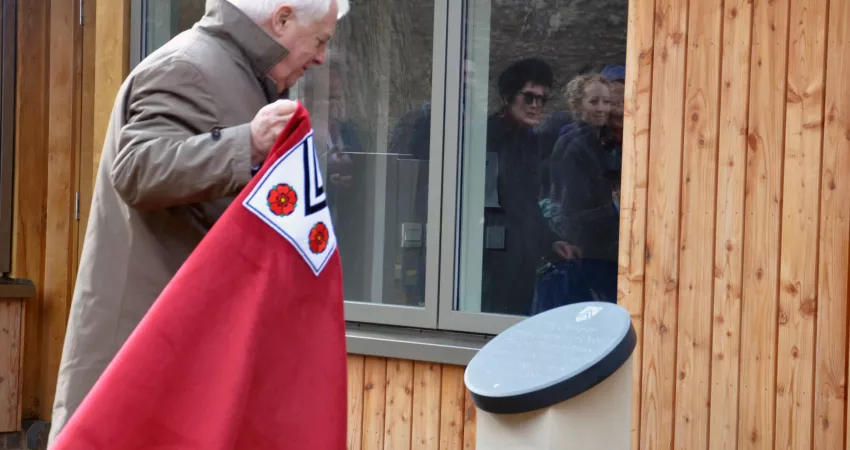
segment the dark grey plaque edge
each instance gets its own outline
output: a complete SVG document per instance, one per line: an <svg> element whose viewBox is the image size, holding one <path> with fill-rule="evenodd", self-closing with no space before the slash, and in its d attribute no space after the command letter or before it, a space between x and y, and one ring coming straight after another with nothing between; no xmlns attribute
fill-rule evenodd
<svg viewBox="0 0 850 450"><path fill-rule="evenodd" d="M636 347L637 337L633 324L630 323L629 329L626 335L613 350L599 361L582 372L568 379L536 391L510 396L490 397L470 391L473 400L477 407L483 411L494 414L518 414L546 408L568 400L585 392L602 382L616 372L631 356Z"/></svg>

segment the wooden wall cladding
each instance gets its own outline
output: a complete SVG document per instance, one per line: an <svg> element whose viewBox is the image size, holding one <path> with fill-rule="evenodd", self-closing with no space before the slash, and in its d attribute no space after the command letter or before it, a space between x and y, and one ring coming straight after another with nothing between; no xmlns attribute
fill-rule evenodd
<svg viewBox="0 0 850 450"><path fill-rule="evenodd" d="M48 74L49 2L43 1L18 1L18 40L16 102L16 124L13 244L13 276L34 281L37 296L27 302L24 319L24 325L23 410L24 417L35 418L41 413L42 377L41 321L44 315L45 299L43 289L44 259L46 235L47 165L48 156L47 147L48 101Z"/></svg>
<svg viewBox="0 0 850 450"><path fill-rule="evenodd" d="M82 28L79 23L79 3L56 0L27 0L18 2L18 31L13 248L12 276L32 280L36 287L36 298L26 301L23 379L23 414L25 418L49 418L63 342L76 265L78 224L74 219L74 208L78 179L81 115Z"/></svg>
<svg viewBox="0 0 850 450"><path fill-rule="evenodd" d="M850 78L850 3L843 0L631 0L630 7L623 201L621 224L620 302L630 310L642 337L638 350L643 367L635 377L632 449L845 449L847 437L848 280L850 225L850 94L840 86Z"/></svg>
<svg viewBox="0 0 850 450"><path fill-rule="evenodd" d="M8 299L2 298L0 302L0 433L14 432L20 430L21 425L20 416L20 409L22 404L21 383L21 367L22 357L21 346L22 342L23 312L25 299Z"/></svg>
<svg viewBox="0 0 850 450"><path fill-rule="evenodd" d="M349 388L348 417L348 450L471 450L475 448L475 408L463 382L464 367L354 355L348 355L348 384Z"/></svg>

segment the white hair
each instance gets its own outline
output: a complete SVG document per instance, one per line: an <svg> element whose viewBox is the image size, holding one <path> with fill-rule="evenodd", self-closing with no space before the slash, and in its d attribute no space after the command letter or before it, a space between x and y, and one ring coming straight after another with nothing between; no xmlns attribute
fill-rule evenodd
<svg viewBox="0 0 850 450"><path fill-rule="evenodd" d="M298 22L303 25L309 25L325 16L329 11L334 0L229 0L233 5L237 7L256 22L261 23L269 19L274 10L284 4L291 6ZM350 8L349 4L349 0L336 0L338 12L336 17L340 19L347 14Z"/></svg>

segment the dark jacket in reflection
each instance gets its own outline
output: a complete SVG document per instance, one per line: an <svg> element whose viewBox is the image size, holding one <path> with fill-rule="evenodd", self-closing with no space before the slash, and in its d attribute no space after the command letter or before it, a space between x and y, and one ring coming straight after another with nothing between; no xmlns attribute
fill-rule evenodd
<svg viewBox="0 0 850 450"><path fill-rule="evenodd" d="M498 154L498 167L497 184L499 208L486 208L485 213L485 241L483 262L482 303L483 312L511 314L525 314L534 291L537 271L548 262L556 259L552 246L558 237L549 228L538 206L541 190L541 164L545 157L540 148L537 134L530 129L520 126L498 114L488 118L487 151ZM505 231L505 246L502 250L488 249L486 243L487 228L503 227Z"/></svg>
<svg viewBox="0 0 850 450"><path fill-rule="evenodd" d="M562 128L573 122L572 115L568 112L555 112L550 114L540 125L537 129L538 145L542 159L540 170L541 182L544 197L549 195L549 187L551 186L550 171L550 159L556 143L561 134Z"/></svg>
<svg viewBox="0 0 850 450"><path fill-rule="evenodd" d="M560 205L560 217L558 233L565 241L581 248L584 258L616 262L619 239L619 213L612 199L612 186L619 180L621 151L606 127L599 131L588 124L576 124L558 139L551 160L551 176L556 200Z"/></svg>
<svg viewBox="0 0 850 450"><path fill-rule="evenodd" d="M325 187L329 207L332 213L343 269L345 298L349 300L370 301L365 290L362 289L363 281L369 277L368 265L362 263L362 251L358 241L366 224L366 206L363 191L363 159L350 160L343 152L352 152L363 153L363 149L357 127L351 122L345 121L338 124L338 134L332 137L332 146L325 142L320 143L320 147L328 146L328 160ZM351 186L337 185L332 179L339 176L351 176Z"/></svg>
<svg viewBox="0 0 850 450"><path fill-rule="evenodd" d="M430 103L426 102L421 106L409 112L401 118L392 131L389 144L389 152L397 154L407 158L428 161L430 157L431 109ZM427 220L428 194L428 177L420 177L417 181L415 204L415 213L418 220L424 224Z"/></svg>
<svg viewBox="0 0 850 450"><path fill-rule="evenodd" d="M539 146L542 154L546 156L550 156L561 133L562 129L573 122L572 113L563 112L554 112L548 115L546 119L541 123L537 130ZM544 174L544 178L548 178L548 174Z"/></svg>

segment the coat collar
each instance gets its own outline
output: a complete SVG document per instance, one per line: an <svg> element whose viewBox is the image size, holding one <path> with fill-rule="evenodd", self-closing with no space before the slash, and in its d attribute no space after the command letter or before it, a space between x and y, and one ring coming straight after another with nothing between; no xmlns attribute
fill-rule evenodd
<svg viewBox="0 0 850 450"><path fill-rule="evenodd" d="M267 78L269 71L290 52L278 43L258 25L238 8L226 0L206 0L206 12L203 18L198 22L197 27L213 35L219 36L233 44L246 56L256 76L261 79Z"/></svg>

